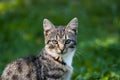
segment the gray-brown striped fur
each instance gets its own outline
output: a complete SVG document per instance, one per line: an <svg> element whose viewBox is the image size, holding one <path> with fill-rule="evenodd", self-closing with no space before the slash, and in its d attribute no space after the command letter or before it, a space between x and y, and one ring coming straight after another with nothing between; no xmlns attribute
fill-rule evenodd
<svg viewBox="0 0 120 80"><path fill-rule="evenodd" d="M45 42L45 46L42 51L41 51L39 56L33 57L35 56L26 57L28 58L22 58L18 59L7 65L7 66L3 72L2 76L1 77L2 80L70 80L72 73L73 70L72 65L72 59L74 55L76 49L77 37L77 29L78 25L77 18L75 18L70 21L70 23L65 27L61 26L55 27L49 20L45 19L44 19L43 23L44 29Z"/></svg>

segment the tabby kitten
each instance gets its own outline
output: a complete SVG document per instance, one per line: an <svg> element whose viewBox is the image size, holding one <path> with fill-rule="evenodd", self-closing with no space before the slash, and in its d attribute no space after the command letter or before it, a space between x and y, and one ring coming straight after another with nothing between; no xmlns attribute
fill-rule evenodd
<svg viewBox="0 0 120 80"><path fill-rule="evenodd" d="M45 46L41 52L40 51L40 55L35 57L33 56L28 57L24 58L17 59L17 60L7 65L7 66L3 72L2 76L1 77L2 80L70 80L73 70L72 64L72 60L75 52L76 51L77 35L78 20L79 19L75 18L70 21L70 22L66 27L62 26L55 27L48 19L44 19L43 23L44 29L45 42Z"/></svg>

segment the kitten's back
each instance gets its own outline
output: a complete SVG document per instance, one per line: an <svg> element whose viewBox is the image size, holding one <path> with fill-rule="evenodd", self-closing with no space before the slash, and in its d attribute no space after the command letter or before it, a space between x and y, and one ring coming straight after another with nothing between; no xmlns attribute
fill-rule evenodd
<svg viewBox="0 0 120 80"><path fill-rule="evenodd" d="M30 57L17 59L17 60L7 65L7 66L4 71L2 77L1 75L2 80L64 80L64 77L67 77L63 75L66 74L69 69L70 69L67 65L63 63L58 61L43 51L39 57L32 57L34 56Z"/></svg>
<svg viewBox="0 0 120 80"><path fill-rule="evenodd" d="M35 69L36 69L34 61L35 61L35 57L28 57L26 58L22 58L18 59L15 61L7 65L7 66L4 71L2 77L1 75L2 80L36 80L36 73Z"/></svg>

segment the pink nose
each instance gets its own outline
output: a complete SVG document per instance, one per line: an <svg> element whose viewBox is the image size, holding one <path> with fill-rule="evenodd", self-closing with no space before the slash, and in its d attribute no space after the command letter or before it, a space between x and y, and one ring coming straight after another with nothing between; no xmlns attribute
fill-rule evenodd
<svg viewBox="0 0 120 80"><path fill-rule="evenodd" d="M64 45L63 44L59 44L60 51L61 50L65 49L64 48Z"/></svg>

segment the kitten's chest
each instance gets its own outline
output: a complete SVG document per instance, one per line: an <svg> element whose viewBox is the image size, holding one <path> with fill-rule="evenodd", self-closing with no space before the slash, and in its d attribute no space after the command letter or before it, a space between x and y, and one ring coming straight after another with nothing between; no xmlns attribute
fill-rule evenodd
<svg viewBox="0 0 120 80"><path fill-rule="evenodd" d="M71 52L70 51L66 54L63 56L63 60L66 64L68 66L72 68L72 62L75 51L75 50Z"/></svg>
<svg viewBox="0 0 120 80"><path fill-rule="evenodd" d="M70 80L71 75L73 70L72 65L72 59L74 55L74 52L71 53L68 54L70 55L61 56L65 64L62 64L59 60L58 62L56 58L55 60L52 56L51 58L51 55L50 55L46 53L47 54L44 53L40 56L42 56L40 59L42 65L40 66L42 66L42 70L44 71L41 71L45 73L43 74L47 74L49 80L50 77L54 78L52 77L56 78L55 77L58 79L66 80Z"/></svg>
<svg viewBox="0 0 120 80"><path fill-rule="evenodd" d="M68 69L67 65L64 65L60 63L49 57L50 58L46 58L46 60L42 60L42 66L41 64L42 68L41 66L42 73L42 75L43 73L46 78L46 80L64 80L63 77L68 71Z"/></svg>

